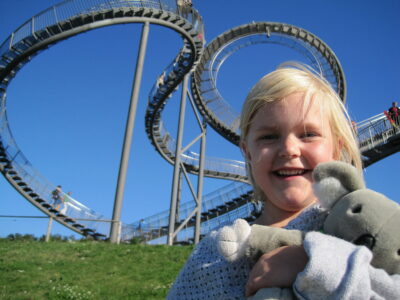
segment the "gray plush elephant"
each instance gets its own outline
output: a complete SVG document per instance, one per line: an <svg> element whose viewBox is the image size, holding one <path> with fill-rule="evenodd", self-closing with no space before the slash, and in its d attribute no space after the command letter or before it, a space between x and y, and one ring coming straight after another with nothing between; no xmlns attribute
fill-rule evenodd
<svg viewBox="0 0 400 300"><path fill-rule="evenodd" d="M323 228L323 232L356 244L368 247L373 252L372 266L383 269L390 274L400 274L400 207L397 203L374 191L365 188L364 182L356 169L347 163L339 162L320 163L313 172L314 183L314 191L320 202L328 211ZM245 255L253 261L257 260L261 255L279 247L289 245L301 245L305 234L301 231L256 225L250 226L246 221L239 219L231 226L223 227L218 234L218 248L221 254L229 261L233 261ZM269 288L259 290L251 299L263 300L270 299L296 299L291 289Z"/></svg>

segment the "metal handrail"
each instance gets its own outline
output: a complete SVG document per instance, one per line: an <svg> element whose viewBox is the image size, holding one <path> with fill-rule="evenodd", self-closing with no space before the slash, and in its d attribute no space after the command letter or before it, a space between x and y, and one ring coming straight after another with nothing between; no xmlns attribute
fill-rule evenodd
<svg viewBox="0 0 400 300"><path fill-rule="evenodd" d="M205 162L205 169L209 172L211 171L240 176L242 177L246 177L246 172L245 165L243 161L227 159L225 158L213 157L207 156ZM176 145L176 141L169 133L165 128L163 122L160 121L158 131L162 139L164 138L165 142L164 143L170 153L175 153ZM187 151L183 153L181 158L183 162L195 167L198 167L199 163L199 154L191 151Z"/></svg>
<svg viewBox="0 0 400 300"><path fill-rule="evenodd" d="M390 122L387 118L384 113L381 113L356 124L355 129L357 131L357 135L359 143L360 151L363 152L385 143L388 142L389 138L397 134L394 126Z"/></svg>
<svg viewBox="0 0 400 300"><path fill-rule="evenodd" d="M159 213L143 219L134 222L130 224L125 224L123 239L128 240L134 237L145 236L152 231L151 239L156 239L158 230L159 237L165 235L165 233L161 231L163 226L168 226L169 218L169 210L166 210ZM203 199L202 212L205 212L220 205L226 205L226 202L247 193L251 190L251 186L245 183L233 182L204 196ZM241 213L242 207L223 215L223 217L215 218L201 223L201 230L204 234L210 231L210 228L215 229L223 224L231 222L235 218L234 216ZM192 201L190 202L186 202L181 205L179 215L180 219L184 219L192 212L195 207L195 203ZM187 228L180 234L185 235L193 229ZM178 233L178 239L182 241L182 236ZM245 214L240 216L244 217L248 215Z"/></svg>
<svg viewBox="0 0 400 300"><path fill-rule="evenodd" d="M109 9L127 7L150 8L154 8L176 12L178 11L176 1L174 0L118 0L114 1L106 0L66 0L43 11L37 14L17 28L0 46L0 53L4 53L5 48L11 50L13 46L25 38L35 34L35 32L42 30L49 26L68 20L72 17L86 13L94 12L103 9Z"/></svg>

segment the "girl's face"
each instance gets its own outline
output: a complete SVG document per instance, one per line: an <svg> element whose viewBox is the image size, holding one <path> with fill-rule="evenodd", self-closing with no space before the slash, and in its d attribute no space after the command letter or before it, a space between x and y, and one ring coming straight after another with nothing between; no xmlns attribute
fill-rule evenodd
<svg viewBox="0 0 400 300"><path fill-rule="evenodd" d="M255 114L246 139L242 145L243 150L251 167L253 177L256 183L266 196L266 205L282 216L287 214L299 212L317 200L312 189L312 170L320 163L334 160L334 146L332 133L327 118L322 115L318 105L313 104L307 109L304 116L302 111L303 93L293 93L281 101L266 104Z"/></svg>

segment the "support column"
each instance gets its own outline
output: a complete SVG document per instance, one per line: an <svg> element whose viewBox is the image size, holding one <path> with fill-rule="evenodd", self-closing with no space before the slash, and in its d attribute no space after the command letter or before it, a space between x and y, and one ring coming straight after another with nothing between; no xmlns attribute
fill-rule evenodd
<svg viewBox="0 0 400 300"><path fill-rule="evenodd" d="M203 185L204 173L205 152L206 148L206 124L207 123L203 122L202 131L203 131L203 135L201 141L200 152L199 165L199 169L197 189L197 206L196 221L194 237L194 243L197 244L200 240L201 226L201 222L202 200Z"/></svg>
<svg viewBox="0 0 400 300"><path fill-rule="evenodd" d="M179 170L178 185L178 190L176 198L176 204L175 221L176 223L180 221L180 207L182 192L182 171L180 167ZM177 241L176 237L175 235L173 244L174 243Z"/></svg>
<svg viewBox="0 0 400 300"><path fill-rule="evenodd" d="M45 242L49 242L50 241L52 226L53 221L53 217L50 216L49 219L47 230L47 232L45 238Z"/></svg>
<svg viewBox="0 0 400 300"><path fill-rule="evenodd" d="M178 177L178 186L177 199L176 203L177 203L176 208L176 212L175 219L177 223L180 219L180 207L182 192L182 171L180 170Z"/></svg>
<svg viewBox="0 0 400 300"><path fill-rule="evenodd" d="M124 140L122 153L121 157L115 198L110 234L110 239L112 243L119 243L119 234L118 234L124 191L129 158L134 126L137 105L143 70L144 60L146 52L149 29L149 22L145 22L142 27L142 31L139 51L137 59L133 85L131 93L131 98Z"/></svg>
<svg viewBox="0 0 400 300"><path fill-rule="evenodd" d="M175 159L173 181L172 188L170 209L169 224L168 236L167 243L169 245L173 245L175 226L176 211L179 188L180 167L181 159L182 142L184 123L186 104L187 87L189 74L186 74L183 81L182 86L181 102L180 106L178 126L178 130L176 144Z"/></svg>

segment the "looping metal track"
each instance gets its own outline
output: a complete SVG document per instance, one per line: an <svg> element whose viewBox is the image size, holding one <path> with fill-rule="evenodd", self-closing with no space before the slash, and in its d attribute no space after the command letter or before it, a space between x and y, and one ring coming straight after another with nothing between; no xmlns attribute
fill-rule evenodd
<svg viewBox="0 0 400 300"><path fill-rule="evenodd" d="M69 203L67 211L63 213L52 206L50 195L55 186L40 174L31 164L19 148L9 128L6 111L6 92L8 85L12 79L22 67L43 50L65 39L86 31L110 25L128 23L146 23L155 24L167 27L175 31L182 37L183 47L172 62L180 71L175 73L175 78L170 78L166 88L159 86L152 103L150 103L154 117L158 116L166 98L182 80L185 74L188 73L200 56L203 47L202 36L203 26L201 18L194 9L183 18L179 13L175 0L164 0L160 1L144 0L140 1L122 0L117 1L105 0L69 0L61 3L44 11L33 17L11 34L0 47L0 170L13 187L35 206L43 212L72 230L84 235L90 235L96 238L104 237L108 229L99 228L99 224L94 221L85 221L79 222L75 219L103 219L105 218L72 198Z"/></svg>
<svg viewBox="0 0 400 300"><path fill-rule="evenodd" d="M346 87L344 73L336 56L332 50L320 39L311 33L301 28L288 24L268 22L255 22L248 24L236 27L220 35L208 44L192 77L192 91L197 105L209 124L219 133L233 143L237 145L239 141L239 118L236 112L235 113L227 100L222 97L217 87L217 79L220 68L227 58L242 48L257 44L276 44L290 48L298 52L304 56L312 67L326 78L344 101L346 97Z"/></svg>

